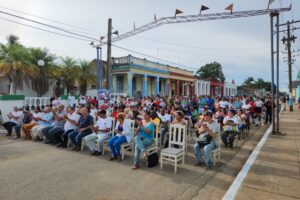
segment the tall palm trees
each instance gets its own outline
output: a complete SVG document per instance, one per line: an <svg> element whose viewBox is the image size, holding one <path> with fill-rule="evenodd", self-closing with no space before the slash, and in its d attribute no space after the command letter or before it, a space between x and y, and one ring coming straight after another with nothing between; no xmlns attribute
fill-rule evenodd
<svg viewBox="0 0 300 200"><path fill-rule="evenodd" d="M36 91L39 97L40 96L41 96L47 92L49 88L50 83L52 82L53 76L52 71L55 70L55 63L54 65L55 56L49 53L50 52L46 49L36 48L29 48L30 54L30 59L32 64L36 66L39 70L38 71L39 76L32 79L32 89ZM38 61L42 59L45 63L45 65L43 66L38 66Z"/></svg>
<svg viewBox="0 0 300 200"><path fill-rule="evenodd" d="M13 87L13 91L15 94L17 89L23 89L23 82L24 80L28 87L31 79L38 76L38 72L37 67L30 62L30 52L24 47L18 43L18 38L13 35L8 36L8 40L7 44L0 44L0 74L4 75L8 78L10 85L10 92Z"/></svg>
<svg viewBox="0 0 300 200"><path fill-rule="evenodd" d="M68 95L75 87L77 83L81 94L85 95L89 84L96 84L96 66L90 62L83 60L78 63L76 59L69 57L61 57L59 61L55 55L51 54L47 49L35 48L27 48L21 45L17 36L11 35L7 37L7 44L0 44L0 75L7 77L12 88L15 94L17 89L22 89L24 81L29 88L31 82L32 90L36 91L38 96L41 96L49 90L49 86L53 83L55 83L53 93L58 96L63 95L65 90L65 88ZM46 64L43 66L38 66L38 60L43 60Z"/></svg>
<svg viewBox="0 0 300 200"><path fill-rule="evenodd" d="M88 83L89 84L91 85L96 84L97 80L96 71L96 66L92 64L92 63L85 60L81 60L80 63L78 70L79 68L79 90L81 95L86 95Z"/></svg>

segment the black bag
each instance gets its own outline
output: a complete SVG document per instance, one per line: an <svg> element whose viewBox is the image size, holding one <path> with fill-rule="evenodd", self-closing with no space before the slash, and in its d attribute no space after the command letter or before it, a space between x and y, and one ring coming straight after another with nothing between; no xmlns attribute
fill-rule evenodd
<svg viewBox="0 0 300 200"><path fill-rule="evenodd" d="M202 141L197 141L198 144L200 148L203 148L205 145L210 144L210 143L212 139L212 137L208 134L206 135L205 135Z"/></svg>
<svg viewBox="0 0 300 200"><path fill-rule="evenodd" d="M158 163L159 157L157 153L152 153L154 154L150 154L147 158L147 165L150 169L151 168L157 165Z"/></svg>

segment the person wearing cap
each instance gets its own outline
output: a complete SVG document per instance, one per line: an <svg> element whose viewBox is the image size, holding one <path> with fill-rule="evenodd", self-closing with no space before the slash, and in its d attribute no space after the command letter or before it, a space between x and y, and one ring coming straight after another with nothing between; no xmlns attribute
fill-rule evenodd
<svg viewBox="0 0 300 200"><path fill-rule="evenodd" d="M109 146L111 150L112 154L110 160L117 160L121 161L121 155L120 151L121 147L122 144L127 142L130 143L132 139L131 130L131 124L129 120L126 120L126 114L124 113L119 113L117 119L117 121L114 132L117 134L109 140Z"/></svg>
<svg viewBox="0 0 300 200"><path fill-rule="evenodd" d="M211 169L212 165L211 158L211 153L213 149L217 148L217 144L218 144L216 140L217 136L218 133L219 135L219 125L213 119L213 114L212 112L208 112L204 114L204 123L202 123L200 132L199 133L198 141L202 141L200 142L202 143L198 142L194 145L194 150L196 157L198 163L196 164L202 165L205 163L207 167L207 169ZM201 149L203 149L204 152L205 162L203 161Z"/></svg>
<svg viewBox="0 0 300 200"><path fill-rule="evenodd" d="M12 128L18 125L21 125L22 123L23 118L23 114L22 110L21 110L17 107L15 106L13 111L9 112L7 115L7 116L9 120L7 122L3 123L3 127L7 130L7 132L6 136L11 136L12 132Z"/></svg>
<svg viewBox="0 0 300 200"><path fill-rule="evenodd" d="M102 110L98 112L98 115L99 117L93 129L93 133L84 137L84 140L87 146L90 150L91 151L91 155L97 155L95 156L101 155L102 148L103 146L103 142L107 140L111 137L111 133L110 132L112 124L112 120L108 118L106 114L106 110ZM98 146L96 145L95 140L97 140L98 144Z"/></svg>
<svg viewBox="0 0 300 200"><path fill-rule="evenodd" d="M235 111L233 110L229 110L228 113L229 114L225 117L223 121L224 127L223 126L224 133L222 136L222 140L225 146L226 147L230 147L232 150L233 146L233 143L236 135L238 131L238 120L235 116Z"/></svg>

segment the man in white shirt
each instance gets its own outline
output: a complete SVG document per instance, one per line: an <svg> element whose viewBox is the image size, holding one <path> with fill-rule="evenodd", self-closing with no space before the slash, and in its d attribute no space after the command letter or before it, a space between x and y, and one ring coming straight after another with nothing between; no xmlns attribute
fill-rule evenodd
<svg viewBox="0 0 300 200"><path fill-rule="evenodd" d="M75 97L71 92L68 96L68 106L75 107L76 105L76 101Z"/></svg>
<svg viewBox="0 0 300 200"><path fill-rule="evenodd" d="M55 133L53 136L58 143L58 147L66 148L67 147L68 135L75 130L77 130L77 125L80 118L80 115L75 112L75 108L73 106L69 106L67 109L67 115L63 116L66 121L66 123L64 125L64 131Z"/></svg>
<svg viewBox="0 0 300 200"><path fill-rule="evenodd" d="M14 110L8 113L7 116L9 119L9 121L8 121L4 123L3 122L3 126L7 131L6 137L7 136L11 136L12 132L12 128L18 125L21 125L22 123L23 118L24 116L22 110L23 109L18 109L18 107L14 107Z"/></svg>
<svg viewBox="0 0 300 200"><path fill-rule="evenodd" d="M264 102L258 97L255 102L255 107L254 109L255 113L255 117L256 121L255 119L256 126L260 126L258 125L261 124L261 119L262 109L264 105Z"/></svg>
<svg viewBox="0 0 300 200"><path fill-rule="evenodd" d="M228 146L232 149L233 147L233 143L236 135L238 131L238 120L235 116L235 111L233 110L229 110L228 112L228 116L225 117L223 121L224 127L223 125L224 133L222 136L222 139L225 146L225 147L229 147Z"/></svg>
<svg viewBox="0 0 300 200"><path fill-rule="evenodd" d="M85 137L84 140L87 146L90 150L91 151L91 155L95 155L97 156L101 155L103 144L104 141L108 140L111 136L110 132L112 125L112 120L106 116L106 110L101 110L99 113L99 119L98 119L94 128L94 132L91 134ZM97 140L98 144L98 146L96 145L95 140Z"/></svg>
<svg viewBox="0 0 300 200"><path fill-rule="evenodd" d="M223 99L219 102L219 106L224 109L226 109L228 106L228 102L225 98L221 98Z"/></svg>
<svg viewBox="0 0 300 200"><path fill-rule="evenodd" d="M164 145L164 139L169 127L169 125L171 121L171 115L170 115L166 113L164 108L161 108L160 111L160 113L158 113L158 116L161 120L160 128L161 140L161 145Z"/></svg>

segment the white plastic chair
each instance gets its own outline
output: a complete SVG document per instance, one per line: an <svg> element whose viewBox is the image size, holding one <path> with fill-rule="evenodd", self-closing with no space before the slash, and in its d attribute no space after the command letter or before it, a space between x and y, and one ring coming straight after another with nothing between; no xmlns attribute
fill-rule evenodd
<svg viewBox="0 0 300 200"><path fill-rule="evenodd" d="M184 165L185 159L186 139L187 129L186 131L186 126L178 124L171 124L170 127L169 143L169 147L165 149L161 150L160 161L161 171L163 168L163 162L165 161L169 162L174 163L174 172L176 175L177 171L177 166L178 162L182 161L182 165ZM180 148L175 148L174 145L178 145L179 147Z"/></svg>
<svg viewBox="0 0 300 200"><path fill-rule="evenodd" d="M131 151L132 155L134 154L134 142L133 136L131 141L132 142L127 143L129 142L121 144L121 155L123 161L124 159L126 150L127 151ZM127 119L126 120L130 121L131 127L131 131L132 137L134 134L134 130L135 120Z"/></svg>
<svg viewBox="0 0 300 200"><path fill-rule="evenodd" d="M221 127L219 123L219 130L217 134L217 148L213 149L211 153L211 158L213 161L213 165L214 167L218 158L220 161L221 154Z"/></svg>

